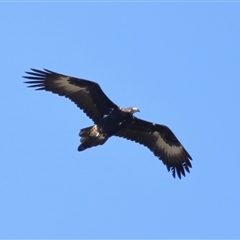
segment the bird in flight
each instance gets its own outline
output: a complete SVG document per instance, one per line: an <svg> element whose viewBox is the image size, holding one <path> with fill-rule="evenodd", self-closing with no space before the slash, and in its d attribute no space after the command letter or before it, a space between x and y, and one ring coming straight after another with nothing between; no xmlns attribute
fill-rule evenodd
<svg viewBox="0 0 240 240"><path fill-rule="evenodd" d="M192 158L171 130L167 126L146 121L134 116L134 113L139 112L139 108L133 107L123 108L118 106L107 97L101 88L98 83L84 79L69 76L61 74L46 69L42 70L33 69L29 72L26 72L27 76L22 76L29 80L24 82L36 90L43 90L51 92L70 99L73 102L94 122L93 126L88 127L81 129L79 134L80 138L80 144L77 151L82 151L88 148L104 144L110 137L115 136L121 137L135 142L145 146L152 151L154 155L160 159L167 168L167 170L172 172L174 179L176 175L181 179L181 176L185 176L185 171L190 172L189 170L192 166L190 161Z"/></svg>

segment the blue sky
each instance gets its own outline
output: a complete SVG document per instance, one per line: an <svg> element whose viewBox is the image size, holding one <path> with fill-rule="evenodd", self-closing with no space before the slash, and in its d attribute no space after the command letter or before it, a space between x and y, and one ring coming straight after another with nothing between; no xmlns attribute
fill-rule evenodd
<svg viewBox="0 0 240 240"><path fill-rule="evenodd" d="M0 238L240 238L240 233L240 181L239 177L240 95L240 3L142 3L93 3L0 3L1 43L0 47L1 59L1 102L0 187L1 191L0 206ZM181 180L173 178L164 165L146 148L121 138L111 138L105 145L80 152L76 151L79 144L79 129L92 125L92 121L69 100L47 92L37 92L27 88L22 77L30 68L45 68L65 74L88 79L98 82L106 94L121 107L136 106L142 111L136 115L140 118L169 126L193 158L191 173Z"/></svg>

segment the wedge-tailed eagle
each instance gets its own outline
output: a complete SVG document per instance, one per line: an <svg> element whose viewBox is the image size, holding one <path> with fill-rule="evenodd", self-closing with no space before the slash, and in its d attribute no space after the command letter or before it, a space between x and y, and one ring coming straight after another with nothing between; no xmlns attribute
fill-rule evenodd
<svg viewBox="0 0 240 240"><path fill-rule="evenodd" d="M151 150L155 156L159 158L166 166L168 171L171 171L174 178L177 172L178 177L185 176L185 171L189 172L189 168L191 168L191 162L192 158L170 129L167 126L146 121L138 118L133 115L134 113L139 112L139 109L134 107L122 108L118 106L109 99L102 90L100 86L95 82L84 79L77 78L57 73L46 69L42 70L31 69L31 72L26 72L27 76L23 77L30 80L25 82L26 83L37 90L46 90L68 98L76 104L93 121L95 125L81 129L79 135L81 137L78 151L82 151L88 148L104 144L111 136L118 136L136 142L145 146Z"/></svg>

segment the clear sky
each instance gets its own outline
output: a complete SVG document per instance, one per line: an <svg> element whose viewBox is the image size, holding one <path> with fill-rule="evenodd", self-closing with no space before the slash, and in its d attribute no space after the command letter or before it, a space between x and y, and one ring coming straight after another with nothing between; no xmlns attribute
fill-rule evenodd
<svg viewBox="0 0 240 240"><path fill-rule="evenodd" d="M1 64L0 100L1 130L0 145L0 238L240 238L240 160L239 156L240 116L240 3L221 3L165 3L161 2L103 3L92 2L84 3L26 3L0 3ZM22 77L31 68L45 68L65 74L88 79L98 82L106 94L121 107L136 106L142 111L135 115L140 118L169 126L193 158L191 173L181 180L173 178L164 165L147 148L126 140L114 137L102 146L78 152L79 138L78 133L80 129L92 125L92 121L69 100L47 92L34 91L27 88Z"/></svg>

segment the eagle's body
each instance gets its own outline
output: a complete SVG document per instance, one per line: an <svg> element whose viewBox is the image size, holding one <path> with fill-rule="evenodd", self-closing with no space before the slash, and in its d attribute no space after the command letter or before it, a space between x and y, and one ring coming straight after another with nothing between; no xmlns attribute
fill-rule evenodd
<svg viewBox="0 0 240 240"><path fill-rule="evenodd" d="M93 146L101 145L107 141L110 136L116 135L120 132L125 128L126 128L133 123L134 119L133 114L133 112L139 111L138 109L134 108L120 109L122 108L113 108L109 113L108 115L103 116L103 118L97 123L99 124L89 127L80 130L79 136L81 137L81 144L78 148L79 151L82 151Z"/></svg>
<svg viewBox="0 0 240 240"><path fill-rule="evenodd" d="M34 87L38 90L46 90L68 98L76 104L81 109L85 112L88 117L92 119L95 125L81 129L79 134L81 143L77 150L82 151L91 147L104 144L111 136L116 136L125 138L141 144L147 147L166 165L167 169L172 171L173 177L176 173L180 179L181 175L185 176L185 169L188 173L191 166L191 157L169 128L166 126L145 121L138 118L133 115L136 112L140 111L136 108L132 107L126 108L120 108L109 99L104 93L98 84L88 80L71 77L47 70L42 71L40 70L32 69L32 72L25 72L30 75L23 77L31 80L24 83L29 84L29 87Z"/></svg>

